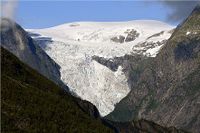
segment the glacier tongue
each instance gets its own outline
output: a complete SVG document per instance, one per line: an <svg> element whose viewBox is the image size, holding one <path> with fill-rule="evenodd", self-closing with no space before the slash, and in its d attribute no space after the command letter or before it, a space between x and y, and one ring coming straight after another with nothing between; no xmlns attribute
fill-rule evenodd
<svg viewBox="0 0 200 133"><path fill-rule="evenodd" d="M80 54L80 50L84 50L77 46L58 42L53 42L53 44L49 45L50 47L46 49L47 54L51 55L51 56L61 67L61 78L69 87L71 91L72 91L82 98L82 99L87 100L94 104L98 109L101 115L104 116L114 110L114 105L118 102L125 96L127 95L129 91L130 91L128 87L127 80L120 66L116 72L111 71L109 68L98 63L91 58L92 55L87 55L86 51Z"/></svg>
<svg viewBox="0 0 200 133"><path fill-rule="evenodd" d="M110 58L123 56L126 54L130 54L133 52L137 53L141 53L145 55L154 57L162 46L162 41L168 39L172 33L169 32L173 27L158 21L129 21L131 22L111 23L107 23L83 22L68 24L46 29L33 29L28 31L32 33L38 33L42 36L34 36L35 40L38 41L40 46L46 51L48 55L58 63L61 67L61 77L62 81L68 85L71 91L72 91L82 98L82 99L87 100L94 104L98 109L102 117L108 114L113 111L116 103L117 103L129 93L130 89L129 89L126 77L121 66L118 67L117 71L114 72L107 67L98 63L94 60L92 60L92 56L96 56L103 57L107 59ZM121 44L111 41L110 38L114 36L126 36L126 32L131 30L129 29L135 29L140 35L133 41L129 42L125 42ZM53 38L50 41L44 40L48 37ZM157 33L163 31L161 35L157 35ZM149 39L147 38L153 36Z"/></svg>

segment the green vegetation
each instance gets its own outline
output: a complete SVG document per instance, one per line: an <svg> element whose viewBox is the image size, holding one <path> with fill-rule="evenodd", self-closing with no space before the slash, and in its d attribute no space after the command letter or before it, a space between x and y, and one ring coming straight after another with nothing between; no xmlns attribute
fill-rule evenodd
<svg viewBox="0 0 200 133"><path fill-rule="evenodd" d="M7 51L1 47L1 63L2 69L1 86L1 128L2 132L50 132L57 133L55 132L78 133L92 133L97 132L101 133L112 132L109 128L104 126L101 121L102 120L92 118L87 114L80 109L76 103L77 98L72 97L71 95L65 92L52 82L24 64L20 62L17 58Z"/></svg>

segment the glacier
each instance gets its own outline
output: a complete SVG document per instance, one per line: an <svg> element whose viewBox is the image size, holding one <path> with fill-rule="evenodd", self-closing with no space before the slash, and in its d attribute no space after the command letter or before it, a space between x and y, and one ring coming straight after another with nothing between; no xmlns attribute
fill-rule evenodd
<svg viewBox="0 0 200 133"><path fill-rule="evenodd" d="M113 71L107 67L99 63L92 59L93 56L102 57L106 59L110 59L123 56L127 54L142 54L151 57L155 57L159 50L163 47L164 43L171 35L174 27L162 22L151 20L134 20L136 21L120 22L80 22L68 23L53 27L42 29L27 29L27 31L33 35L37 33L37 36L32 36L53 60L61 66L61 78L64 83L69 86L70 90L82 99L89 101L97 107L102 117L113 111L116 104L130 92L126 77L121 66L118 67L117 71Z"/></svg>

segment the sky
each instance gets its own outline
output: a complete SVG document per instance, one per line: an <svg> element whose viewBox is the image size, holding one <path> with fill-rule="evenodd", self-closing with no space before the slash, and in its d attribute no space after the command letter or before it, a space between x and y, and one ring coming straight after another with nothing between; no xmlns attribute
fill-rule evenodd
<svg viewBox="0 0 200 133"><path fill-rule="evenodd" d="M64 0L60 1L54 1L50 0L42 1L36 0L38 1L19 0L16 10L14 10L15 16L15 20L21 25L25 28L33 28L31 29L40 28L45 28L54 26L65 23L80 21L119 21L128 21L142 19L147 19L163 21L172 25L177 25L181 21L169 21L167 18L171 11L166 5L161 2L155 1L149 1L151 2L143 1L68 1ZM189 4L184 4L187 5Z"/></svg>
<svg viewBox="0 0 200 133"><path fill-rule="evenodd" d="M131 1L121 2L123 1L81 1L42 1L21 1L18 3L18 7L16 11L16 21L20 24L25 28L46 28L65 23L79 21L126 21L142 19L151 19L155 20L166 21L167 8L158 2ZM175 24L177 23L172 23Z"/></svg>

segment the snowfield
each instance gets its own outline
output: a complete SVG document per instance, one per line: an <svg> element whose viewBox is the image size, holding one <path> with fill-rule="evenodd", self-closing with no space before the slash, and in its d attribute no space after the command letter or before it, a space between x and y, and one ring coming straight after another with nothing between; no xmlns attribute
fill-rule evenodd
<svg viewBox="0 0 200 133"><path fill-rule="evenodd" d="M122 71L123 69L120 65L117 71L115 72L91 59L93 55L106 58L110 58L123 56L126 54L141 54L152 57L155 57L164 44L163 42L170 37L171 31L174 27L162 22L150 20L135 20L137 21L121 22L82 22L70 23L44 29L27 29L28 32L40 34L41 35L32 36L47 53L54 60L61 66L61 80L68 85L71 90L83 99L91 102L97 107L101 115L104 116L114 110L114 105L117 103L128 94L130 90L128 86L126 77ZM132 39L127 42L125 40L129 37ZM113 42L112 38L116 38Z"/></svg>

